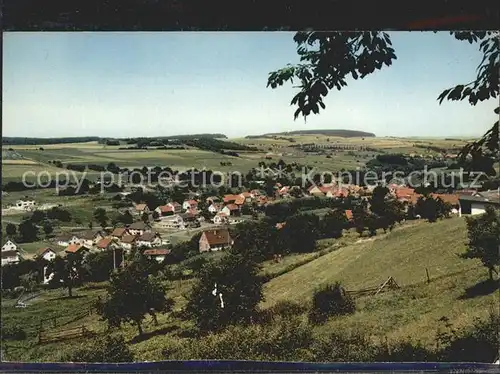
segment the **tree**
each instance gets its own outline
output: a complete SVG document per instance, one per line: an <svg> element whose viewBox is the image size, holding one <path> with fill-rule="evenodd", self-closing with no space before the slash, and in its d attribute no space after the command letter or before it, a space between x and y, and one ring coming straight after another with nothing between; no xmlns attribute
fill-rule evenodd
<svg viewBox="0 0 500 374"><path fill-rule="evenodd" d="M58 256L47 265L47 275L54 274L50 282L52 285L61 286L68 288L68 297L73 297L72 291L74 287L81 284L86 274L86 270L84 267L84 261L83 254L79 253L69 253L63 258Z"/></svg>
<svg viewBox="0 0 500 374"><path fill-rule="evenodd" d="M50 221L45 221L43 224L43 230L47 238L51 235L54 229L53 226Z"/></svg>
<svg viewBox="0 0 500 374"><path fill-rule="evenodd" d="M158 212L155 210L152 212L152 216L153 220L158 220L160 216Z"/></svg>
<svg viewBox="0 0 500 374"><path fill-rule="evenodd" d="M118 215L116 220L124 224L129 224L133 223L134 220L133 217L129 211L128 210L121 214Z"/></svg>
<svg viewBox="0 0 500 374"><path fill-rule="evenodd" d="M86 270L85 275L85 280L96 282L100 282L104 281L109 280L111 272L113 271L114 265L114 252L111 250L100 252L90 253L86 256L84 265Z"/></svg>
<svg viewBox="0 0 500 374"><path fill-rule="evenodd" d="M144 223L148 223L149 221L149 214L145 212L144 212L141 217L141 218Z"/></svg>
<svg viewBox="0 0 500 374"><path fill-rule="evenodd" d="M500 214L492 207L488 206L485 213L477 217L466 217L469 242L469 245L465 253L462 254L462 257L468 259L479 259L488 270L490 280L493 280L493 272L498 273L494 267L500 265L500 256L499 252L500 244Z"/></svg>
<svg viewBox="0 0 500 374"><path fill-rule="evenodd" d="M280 230L279 230L281 238L284 242L287 249L292 252L311 252L315 249L318 233L319 219L317 215L311 214L297 214L288 218L284 227Z"/></svg>
<svg viewBox="0 0 500 374"><path fill-rule="evenodd" d="M230 324L250 322L256 311L258 303L263 299L262 287L263 279L259 274L260 268L258 264L241 254L232 253L222 258L219 262L212 261L206 264L200 271L199 277L192 289L186 309L187 315L192 318L198 328L202 330L218 330Z"/></svg>
<svg viewBox="0 0 500 374"><path fill-rule="evenodd" d="M296 65L289 64L282 69L269 73L267 85L273 89L295 79L299 81L299 92L292 98L291 105L298 106L294 114L295 119L301 115L306 119L311 113L318 114L321 109L327 108L322 99L334 88L340 90L347 85L347 80L351 77L356 80L392 64L393 60L397 59L389 34L382 32L319 32L307 31L295 33L294 40L297 45L297 52L300 57L300 63ZM500 54L498 32L491 31L485 32L453 31L449 33L458 40L479 43L479 49L483 54L483 58L477 69L477 78L468 84L460 84L444 91L437 98L440 104L443 100L460 101L467 99L472 106L478 102L498 97L499 91L499 76ZM499 122L497 121L483 136L479 141L471 143L464 147L459 156L463 163L469 154L476 162L477 171L494 172L492 159L496 159L499 149ZM499 106L494 112L499 115Z"/></svg>
<svg viewBox="0 0 500 374"><path fill-rule="evenodd" d="M446 217L450 215L451 210L451 206L449 203L445 203L440 197L434 198L431 196L421 196L417 201L415 208L415 214L420 215L421 217L426 219L430 222L436 222L438 218Z"/></svg>
<svg viewBox="0 0 500 374"><path fill-rule="evenodd" d="M30 220L25 220L20 223L18 228L19 236L21 242L33 242L37 240L38 240L38 227Z"/></svg>
<svg viewBox="0 0 500 374"><path fill-rule="evenodd" d="M9 222L6 226L6 232L7 236L12 238L16 236L17 230L16 226L14 224L10 223Z"/></svg>
<svg viewBox="0 0 500 374"><path fill-rule="evenodd" d="M104 228L107 226L108 218L105 209L101 208L96 208L93 215L94 219L99 223L102 228Z"/></svg>
<svg viewBox="0 0 500 374"><path fill-rule="evenodd" d="M335 209L328 212L323 218L320 222L320 231L322 236L326 238L340 238L342 235L343 229L347 227L348 221L343 210L339 209Z"/></svg>
<svg viewBox="0 0 500 374"><path fill-rule="evenodd" d="M277 229L269 224L270 223L260 220L262 221L246 221L236 225L235 229L231 232L231 236L234 240L234 244L230 250L233 253L240 253L249 258L251 258L257 261L261 261L280 251L277 247Z"/></svg>
<svg viewBox="0 0 500 374"><path fill-rule="evenodd" d="M164 313L171 309L172 304L172 300L165 298L165 290L163 286L157 278L147 273L143 265L139 262L134 261L112 273L110 282L107 292L107 298L103 301L97 303L97 309L103 320L107 320L109 327L120 327L122 323L131 323L137 326L139 335L143 335L142 322L147 314L151 315L156 321L156 313Z"/></svg>
<svg viewBox="0 0 500 374"><path fill-rule="evenodd" d="M20 283L27 291L32 292L37 287L38 283L38 273L36 272L30 271L29 273L21 275L20 278Z"/></svg>

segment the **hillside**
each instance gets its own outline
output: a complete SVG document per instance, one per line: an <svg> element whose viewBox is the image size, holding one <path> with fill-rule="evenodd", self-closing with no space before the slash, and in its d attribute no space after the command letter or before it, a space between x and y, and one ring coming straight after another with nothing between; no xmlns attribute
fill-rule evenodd
<svg viewBox="0 0 500 374"><path fill-rule="evenodd" d="M493 306L498 304L498 295L492 290L483 290L480 283L487 278L487 272L479 261L461 259L457 254L465 251L467 232L464 219L456 217L431 224L426 222L409 223L407 227L400 227L385 236L346 246L273 279L265 285L265 301L261 306L268 307L280 300L310 300L315 288L321 283L341 281L348 290L358 290L379 285L392 275L402 289L375 296L368 296L358 299L356 313L351 316L330 320L328 330L334 329L338 326L353 328L361 327L377 335L384 333L396 338L411 338L432 342L441 316L447 316L454 325L470 325L475 317L484 317ZM426 267L432 282L426 283Z"/></svg>
<svg viewBox="0 0 500 374"><path fill-rule="evenodd" d="M375 137L376 135L372 133L361 131L354 130L334 129L313 129L309 130L298 130L286 132L274 133L267 133L260 136L250 136L246 138L252 137L273 136L279 136L302 135L312 135L310 134L318 135L322 135L336 137L343 137L347 138L352 137Z"/></svg>
<svg viewBox="0 0 500 374"><path fill-rule="evenodd" d="M471 326L476 318L485 318L491 309L498 305L498 295L492 289L484 289L481 282L487 278L487 271L477 261L460 259L456 254L464 251L466 239L465 219L451 218L431 224L423 221L406 223L387 235L382 234L373 239L363 238L336 250L326 251L324 255L271 280L264 287L265 300L261 306L266 308L283 299L305 304L309 302L316 286L321 283L341 280L348 290L357 290L378 285L392 275L402 288L373 296L364 296L356 299L356 314L331 319L325 324L314 328L314 336L319 339L335 331L351 331L360 330L370 335L376 341L387 338L391 341L406 339L422 341L427 348L434 348L441 317L446 316L455 327ZM75 289L76 298L70 299L62 297L62 290L46 291L25 309L14 308L14 299L2 302L3 322L9 325L22 324L29 335L29 340L10 345L9 350L10 359L56 361L83 341L73 340L70 345L65 342L36 345L36 330L41 316L60 318L61 323L84 310L99 295L104 296L103 285L95 284ZM174 299L176 314L159 315L157 328L147 319L145 326L147 333L143 339L134 340L137 333L135 326L126 324L120 330L113 330L111 334L123 334L136 355L136 360L195 359L195 352L186 348L191 345L201 344L195 336L191 336L192 324L179 317L186 302L185 296L190 292L192 280L169 281L167 294ZM91 330L102 336L110 333L97 315L93 314L66 326L79 326L83 324ZM426 267L432 280L426 283ZM307 319L305 314L300 318Z"/></svg>

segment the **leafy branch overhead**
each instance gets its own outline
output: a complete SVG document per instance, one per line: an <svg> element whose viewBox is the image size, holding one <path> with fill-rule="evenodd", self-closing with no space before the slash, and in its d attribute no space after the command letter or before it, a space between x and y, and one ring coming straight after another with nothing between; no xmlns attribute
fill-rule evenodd
<svg viewBox="0 0 500 374"><path fill-rule="evenodd" d="M360 33L352 32L298 32L294 37L301 63L294 66L290 64L283 68L269 74L267 86L273 89L289 81L293 83L295 77L300 82L299 91L292 99L291 104L298 107L294 115L295 120L301 114L305 119L311 112L318 115L320 108L325 109L326 106L323 99L333 87L339 90L347 85L347 80L351 77L356 80L366 76L385 65L389 67L396 58L389 35L385 33L375 32Z"/></svg>
<svg viewBox="0 0 500 374"><path fill-rule="evenodd" d="M333 88L340 90L347 85L348 78L361 79L385 66L390 66L397 58L389 35L384 32L297 32L294 37L301 63L294 65L289 64L283 68L269 73L267 87L276 88L290 82L298 81L299 92L293 97L291 104L297 107L294 116L295 120L301 115L306 119L311 113L318 114L320 110L326 108L324 99ZM437 99L441 105L444 99L451 101L459 101L467 99L472 106L479 102L498 97L499 91L500 52L498 32L488 31L477 32L455 31L450 34L458 40L478 44L483 57L477 69L477 76L474 81L444 90ZM468 155L482 155L484 147L487 154L496 158L499 148L499 126L497 121L489 131L477 142L472 143L463 149L460 155L463 159ZM498 107L495 112L498 116Z"/></svg>

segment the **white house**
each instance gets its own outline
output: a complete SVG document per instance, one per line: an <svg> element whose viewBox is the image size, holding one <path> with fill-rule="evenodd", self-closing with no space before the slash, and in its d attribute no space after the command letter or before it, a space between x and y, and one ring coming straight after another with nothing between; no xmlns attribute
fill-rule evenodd
<svg viewBox="0 0 500 374"><path fill-rule="evenodd" d="M139 216L143 214L144 213L150 213L150 211L147 205L147 204L142 203L140 204L136 204L133 213L134 214Z"/></svg>
<svg viewBox="0 0 500 374"><path fill-rule="evenodd" d="M487 206L492 206L498 209L500 208L500 197L484 193L476 196L463 195L459 197L459 216L466 215L475 215L485 213Z"/></svg>
<svg viewBox="0 0 500 374"><path fill-rule="evenodd" d="M208 207L208 211L213 214L215 214L221 211L222 207L222 205L218 203L213 203Z"/></svg>
<svg viewBox="0 0 500 374"><path fill-rule="evenodd" d="M97 244L100 240L104 238L104 234L100 231L85 231L81 236L80 244L84 244L83 245L88 248L91 248Z"/></svg>
<svg viewBox="0 0 500 374"><path fill-rule="evenodd" d="M190 199L192 200L187 200L183 202L182 209L184 210L197 209L198 205L198 203L196 200Z"/></svg>
<svg viewBox="0 0 500 374"><path fill-rule="evenodd" d="M7 240L3 245L1 250L3 251L1 252L8 251L15 251L19 250L19 247L11 240Z"/></svg>
<svg viewBox="0 0 500 374"><path fill-rule="evenodd" d="M124 235L121 239L119 243L120 246L124 249L128 251L130 251L134 246L135 248L136 241L138 236L136 235Z"/></svg>
<svg viewBox="0 0 500 374"><path fill-rule="evenodd" d="M240 208L235 204L228 204L220 211L224 213L228 216L234 215L238 215L240 212Z"/></svg>
<svg viewBox="0 0 500 374"><path fill-rule="evenodd" d="M225 224L228 223L228 218L227 214L223 212L218 212L220 213L216 214L212 220L213 220L214 224L219 225Z"/></svg>
<svg viewBox="0 0 500 374"><path fill-rule="evenodd" d="M182 205L176 202L172 202L165 204L173 209L174 213L174 214L183 212L182 211Z"/></svg>
<svg viewBox="0 0 500 374"><path fill-rule="evenodd" d="M128 232L132 235L141 235L145 232L151 231L151 227L147 224L142 221L138 221L131 224L128 228Z"/></svg>
<svg viewBox="0 0 500 374"><path fill-rule="evenodd" d="M81 241L79 237L77 235L73 234L67 234L61 236L56 239L57 245L64 247L67 247L72 244L79 244Z"/></svg>
<svg viewBox="0 0 500 374"><path fill-rule="evenodd" d="M20 253L20 247L11 240L7 240L6 243L3 244L1 252L1 265L3 266L7 264L14 264L20 262L23 258L21 254Z"/></svg>
<svg viewBox="0 0 500 374"><path fill-rule="evenodd" d="M138 238L135 244L139 247L147 247L151 248L159 246L162 244L161 236L157 233L151 232L146 232Z"/></svg>
<svg viewBox="0 0 500 374"><path fill-rule="evenodd" d="M169 229L184 229L186 228L186 224L182 216L178 214L174 215L165 217L157 224L162 228Z"/></svg>
<svg viewBox="0 0 500 374"><path fill-rule="evenodd" d="M14 206L15 209L28 211L32 210L36 208L36 202L33 200L18 200Z"/></svg>
<svg viewBox="0 0 500 374"><path fill-rule="evenodd" d="M42 258L47 261L51 261L57 256L56 251L49 247L39 248L37 255L37 258Z"/></svg>

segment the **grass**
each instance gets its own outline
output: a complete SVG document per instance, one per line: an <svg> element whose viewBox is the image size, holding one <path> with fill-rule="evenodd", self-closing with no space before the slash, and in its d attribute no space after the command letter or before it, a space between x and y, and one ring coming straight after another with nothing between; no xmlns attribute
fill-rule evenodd
<svg viewBox="0 0 500 374"><path fill-rule="evenodd" d="M411 222L397 228L392 232L374 239L360 238L350 231L340 240L324 239L317 244L320 250L314 253L285 256L280 264L269 261L263 263L263 272L278 275L265 285L264 292L266 299L261 306L266 308L283 299L308 304L315 288L322 282L342 281L346 288L352 290L370 287L381 283L392 275L402 288L373 296L367 296L356 299L357 311L353 315L330 319L326 324L315 328L314 333L318 338L333 331L349 331L361 329L377 339L387 338L391 341L408 338L421 341L429 347L433 346L440 317L447 316L455 327L470 326L476 317L485 317L491 308L498 303L498 297L492 290L480 291L481 281L487 277L487 272L477 261L460 259L456 254L465 248L466 233L464 220L460 218L451 218L431 224L426 222ZM107 331L106 326L96 315L89 316L66 327L78 326L83 323L89 329L99 334L122 334L139 361L167 359L171 357L192 358L183 356L183 347L196 342L197 338L189 336L194 326L177 316L185 305L194 279L167 282L167 295L175 300L174 309L177 313L158 316L159 326L153 326L148 316L144 324L145 336L138 340L136 327L126 324L119 330ZM41 316L65 316L79 313L88 302L104 292L103 283L77 289L75 293L79 298L61 298L62 290L46 291L27 308L20 310L12 307L13 300L7 300L2 303L3 324L22 324L29 333L28 341L8 343L8 360L46 361L57 360L64 353L73 349L80 341L36 345L36 327ZM430 271L431 283L426 282L425 267Z"/></svg>
<svg viewBox="0 0 500 374"><path fill-rule="evenodd" d="M464 270L470 268L473 262L461 259L456 254L464 251L466 240L465 220L457 217L445 220L432 224L425 222L418 222L407 228L396 230L383 237L349 245L309 263L293 271L272 280L265 286L266 305L270 305L281 299L288 298L300 299L309 297L315 288L324 282L342 281L346 288L350 290L372 287L382 283L390 276L394 277L400 285L408 285L426 280L426 267L433 278L452 272Z"/></svg>

